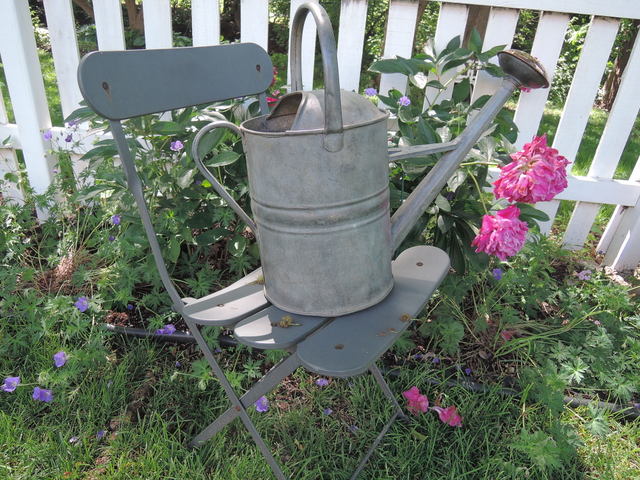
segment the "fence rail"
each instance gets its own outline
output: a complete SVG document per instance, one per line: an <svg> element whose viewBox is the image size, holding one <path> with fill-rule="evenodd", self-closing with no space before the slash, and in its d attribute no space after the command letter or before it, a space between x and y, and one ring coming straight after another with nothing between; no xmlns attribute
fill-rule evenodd
<svg viewBox="0 0 640 480"><path fill-rule="evenodd" d="M451 38L464 33L470 5L491 6L482 49L512 44L521 8L541 11L531 53L539 58L552 77L556 70L571 13L592 15L588 31L552 145L571 161L577 154L619 26L619 18L640 19L640 2L632 0L447 0L440 5L435 37L435 49L442 49ZM635 91L640 75L640 35L635 43L615 101L588 173L585 177L571 176L568 189L557 198L577 202L562 239L568 248L580 248L584 243L602 204L617 205L597 248L605 253L605 263L617 269L632 268L640 264L640 161L628 180L614 180L613 176L640 109L640 95ZM7 0L0 3L0 55L4 68L15 123L9 123L5 99L0 98L0 141L10 137L9 143L0 148L0 174L17 169L16 150L22 150L30 185L37 192L43 192L50 184L54 165L47 153L51 145L42 136L42 131L52 128L27 0ZM71 0L43 0L63 113L67 115L77 107L81 98L75 77L79 56ZM338 61L342 88L356 90L360 82L368 0L342 0L338 36ZM389 0L383 57L411 56L418 9L418 0ZM120 0L93 0L98 49L116 50L125 48L122 7ZM171 9L169 0L142 0L146 48L172 47ZM191 0L193 45L218 44L220 35L220 13L218 0ZM548 97L548 90L537 90L519 97L514 119L519 128L517 147L521 146L537 133ZM241 41L255 42L267 49L269 26L269 6L267 0L241 0ZM302 69L304 89L312 86L315 49L315 27L308 18L303 41ZM403 91L408 87L405 76L384 74L380 80L380 92L395 88ZM476 80L473 98L492 93L496 87L495 79L481 74ZM548 233L557 212L559 201L538 204L552 219L542 227ZM2 194L20 201L23 196L16 186L9 186ZM292 0L290 7L292 13L305 0ZM426 101L433 98L434 92L427 87ZM78 147L85 150L91 147L87 140ZM443 97L452 95L450 88Z"/></svg>

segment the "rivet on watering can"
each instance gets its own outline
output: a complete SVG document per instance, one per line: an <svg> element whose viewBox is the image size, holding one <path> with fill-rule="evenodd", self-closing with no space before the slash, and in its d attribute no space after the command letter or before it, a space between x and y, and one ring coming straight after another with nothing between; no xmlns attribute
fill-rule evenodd
<svg viewBox="0 0 640 480"><path fill-rule="evenodd" d="M337 350L342 350L344 347L344 345L342 344L338 344L333 347Z"/></svg>

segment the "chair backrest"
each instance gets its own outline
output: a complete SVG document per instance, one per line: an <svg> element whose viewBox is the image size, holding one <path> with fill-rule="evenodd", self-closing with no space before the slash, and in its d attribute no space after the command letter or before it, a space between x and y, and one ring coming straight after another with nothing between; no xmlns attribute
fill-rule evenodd
<svg viewBox="0 0 640 480"><path fill-rule="evenodd" d="M257 44L246 43L214 46L161 49L92 52L83 58L78 69L78 81L82 95L95 112L111 120L120 120L137 116L250 95L262 94L271 84L273 76L273 66L267 53Z"/></svg>
<svg viewBox="0 0 640 480"><path fill-rule="evenodd" d="M136 171L134 159L120 121L137 116L252 95L259 95L262 113L268 112L265 92L272 82L273 66L267 53L258 45L248 43L215 46L162 49L92 52L83 58L78 69L78 81L82 95L94 111L110 120L111 129L127 179L128 187L134 197L162 282L171 298L175 310L182 314L184 304L168 273L144 197L142 185Z"/></svg>

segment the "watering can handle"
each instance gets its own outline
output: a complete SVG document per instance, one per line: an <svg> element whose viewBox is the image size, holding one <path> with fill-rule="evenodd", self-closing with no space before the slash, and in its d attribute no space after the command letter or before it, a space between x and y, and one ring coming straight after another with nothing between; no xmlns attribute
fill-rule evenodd
<svg viewBox="0 0 640 480"><path fill-rule="evenodd" d="M209 132L217 128L228 128L232 130L241 137L241 130L234 124L227 121L214 121L201 129L197 134L194 139L191 150L191 154L195 162L197 167L203 175L212 185L215 190L251 229L257 237L257 228L255 223L226 190L224 186L214 177L202 161L198 152L198 146L203 137Z"/></svg>
<svg viewBox="0 0 640 480"><path fill-rule="evenodd" d="M340 151L343 146L343 126L336 44L330 20L325 10L318 3L303 3L297 10L292 23L290 48L291 56L291 91L297 91L302 90L302 70L301 59L302 35L307 14L311 11L316 24L322 55L325 89L324 93L325 103L325 128L324 147L327 151L334 152Z"/></svg>

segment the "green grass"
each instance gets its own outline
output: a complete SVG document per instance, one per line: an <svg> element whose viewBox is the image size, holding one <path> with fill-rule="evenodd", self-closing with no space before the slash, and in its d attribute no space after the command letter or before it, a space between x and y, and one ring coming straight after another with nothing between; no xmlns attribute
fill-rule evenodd
<svg viewBox="0 0 640 480"><path fill-rule="evenodd" d="M176 359L188 364L189 349L155 345L145 341L113 338L111 359L87 375L79 385L48 406L30 399L30 385L0 397L0 478L15 479L181 479L192 478L225 479L267 479L273 476L238 419L197 451L184 447L189 438L228 407L218 383L211 381L205 391L199 390L194 379L175 367ZM523 431L549 430L553 424L543 408L514 397L499 395L497 388L485 394L471 393L463 388L430 386L426 378L442 378L442 371L429 364L404 368L398 377L389 377L395 393L416 384L433 401L458 405L464 419L464 427L456 430L441 423L433 413L413 417L408 424L396 423L360 478L367 479L491 479L524 478L537 479L640 479L639 450L640 422L622 423L611 417L609 434L597 438L585 428L590 419L588 410L566 410L564 419L575 427L582 445L576 458L560 470L550 472L535 466L527 455L514 447ZM370 376L331 382L328 387L317 387L312 376L299 370L269 396L271 410L263 415L251 410L251 415L288 475L297 479L346 479L390 412L390 408ZM47 353L54 345L43 345L28 355L22 368L36 370L51 361ZM233 365L247 353L226 349L219 356L224 364ZM13 366L5 359L0 370L8 373ZM108 430L103 440L96 439L96 431ZM323 408L333 408L332 415L322 415ZM349 425L359 426L355 434L350 432ZM80 439L76 444L68 441L74 435ZM133 404L139 407L127 418Z"/></svg>

